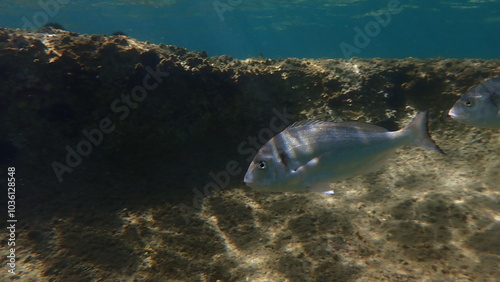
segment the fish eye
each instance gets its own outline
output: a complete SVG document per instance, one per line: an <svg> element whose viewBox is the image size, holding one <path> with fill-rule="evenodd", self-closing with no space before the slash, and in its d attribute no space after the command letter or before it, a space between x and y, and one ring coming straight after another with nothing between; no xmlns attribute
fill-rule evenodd
<svg viewBox="0 0 500 282"><path fill-rule="evenodd" d="M260 161L258 165L258 168L262 169L266 169L267 167L267 165L265 161Z"/></svg>
<svg viewBox="0 0 500 282"><path fill-rule="evenodd" d="M467 98L464 102L464 105L468 107L470 107L474 106L474 102L472 100L468 99Z"/></svg>

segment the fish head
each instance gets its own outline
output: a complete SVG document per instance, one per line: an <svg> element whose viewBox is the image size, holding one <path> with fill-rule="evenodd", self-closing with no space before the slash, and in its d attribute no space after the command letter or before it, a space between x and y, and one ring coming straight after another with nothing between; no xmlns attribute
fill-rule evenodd
<svg viewBox="0 0 500 282"><path fill-rule="evenodd" d="M489 103L487 97L479 95L474 96L472 95L466 95L458 100L448 113L451 118L463 123L475 126L481 127L485 127L490 119L497 117L497 111L491 103Z"/></svg>
<svg viewBox="0 0 500 282"><path fill-rule="evenodd" d="M246 185L254 189L272 191L280 191L280 188L286 181L288 173L285 167L275 155L274 151L267 147L269 146L264 146L256 155L250 164L244 178Z"/></svg>
<svg viewBox="0 0 500 282"><path fill-rule="evenodd" d="M499 100L498 91L500 88L498 84L500 81L491 80L477 85L472 88L462 97L455 103L448 113L451 118L463 123L474 126L485 128L497 128L500 126L499 122Z"/></svg>

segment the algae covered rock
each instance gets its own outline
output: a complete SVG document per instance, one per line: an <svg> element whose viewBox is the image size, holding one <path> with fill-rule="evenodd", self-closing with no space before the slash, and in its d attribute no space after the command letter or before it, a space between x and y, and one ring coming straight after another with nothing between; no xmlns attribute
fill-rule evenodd
<svg viewBox="0 0 500 282"><path fill-rule="evenodd" d="M227 56L213 57L172 45L154 45L121 35L83 35L57 29L42 33L0 28L0 163L2 169L15 166L20 178L18 184L19 212L24 215L19 227L19 274L23 279L170 280L328 280L335 276L340 280L400 280L417 279L446 280L450 277L477 280L499 277L497 267L499 257L494 238L497 229L500 138L498 131L467 127L442 117L468 88L486 78L500 75L500 60L431 58L427 59L277 59L253 58L238 60ZM337 195L256 192L244 187L242 177L255 151L270 138L291 123L305 118L335 121L356 120L378 124L392 130L406 125L415 112L429 109L431 134L447 156L425 154L417 148L403 148L381 171L333 184Z"/></svg>

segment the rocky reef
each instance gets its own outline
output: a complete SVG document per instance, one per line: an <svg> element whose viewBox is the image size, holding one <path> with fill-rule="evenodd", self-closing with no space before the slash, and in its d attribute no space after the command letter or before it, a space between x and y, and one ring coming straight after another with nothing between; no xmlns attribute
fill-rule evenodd
<svg viewBox="0 0 500 282"><path fill-rule="evenodd" d="M209 57L204 51L196 52L170 45L154 45L124 36L83 35L47 27L42 33L0 28L0 167L5 174L8 167L17 167L18 243L16 276L9 275L6 264L2 263L2 279L71 281L76 279L170 281L204 280L239 281L243 280L306 281L449 279L481 280L499 278L500 246L497 239L499 230L500 135L498 131L468 127L442 117L466 89L488 77L500 75L500 60L434 58L430 59L279 59L253 58L238 60L229 56ZM263 193L244 188L242 177L255 150L280 129L295 121L307 118L337 121L356 120L378 124L393 130L403 127L415 113L429 109L431 134L447 155L442 156L416 148L403 148L381 171L334 184L335 196L310 193Z"/></svg>

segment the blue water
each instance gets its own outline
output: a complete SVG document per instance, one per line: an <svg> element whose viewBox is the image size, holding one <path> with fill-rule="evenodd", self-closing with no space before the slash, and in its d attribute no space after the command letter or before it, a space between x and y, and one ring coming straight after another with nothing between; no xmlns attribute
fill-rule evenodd
<svg viewBox="0 0 500 282"><path fill-rule="evenodd" d="M203 0L82 1L62 0L0 1L0 26L14 28L30 26L39 27L48 21L62 24L67 30L90 34L109 34L118 30L140 40L181 46L193 50L205 50L210 56L226 54L238 58L263 56L273 58L293 57L310 58L386 57L391 58L415 57L420 58L437 57L499 59L500 39L500 2L496 0L476 0L447 2L443 1L350 0L338 1L298 1ZM356 30L361 30L366 39L355 44ZM383 20L390 14L390 20L377 22L372 13L377 12ZM372 37L365 34L367 25L372 27ZM342 43L350 48L348 52L342 52ZM392 2L398 8L390 10L386 9ZM223 7L230 8L222 13ZM222 11L217 12L216 4Z"/></svg>

